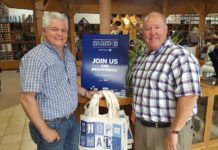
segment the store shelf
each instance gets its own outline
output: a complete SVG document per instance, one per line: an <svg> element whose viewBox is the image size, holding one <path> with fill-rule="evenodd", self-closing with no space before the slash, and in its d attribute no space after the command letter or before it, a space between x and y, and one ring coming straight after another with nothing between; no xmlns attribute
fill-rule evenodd
<svg viewBox="0 0 218 150"><path fill-rule="evenodd" d="M26 53L36 45L35 38L34 28L34 24L32 23L20 23L16 22L10 23L12 22L8 23L0 23L0 45L1 43L0 50L0 61L3 62L1 66L3 70L4 70L18 69L17 60L18 62L25 53Z"/></svg>
<svg viewBox="0 0 218 150"><path fill-rule="evenodd" d="M89 24L85 23L83 24L76 24L75 26L75 30L77 34L77 35L80 39L83 33L84 35L84 33L87 34L95 34L99 33L100 27L100 25L98 24Z"/></svg>

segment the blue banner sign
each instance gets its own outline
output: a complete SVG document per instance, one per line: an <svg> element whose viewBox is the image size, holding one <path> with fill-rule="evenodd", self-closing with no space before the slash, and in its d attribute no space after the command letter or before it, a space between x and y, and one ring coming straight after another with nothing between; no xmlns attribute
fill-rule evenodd
<svg viewBox="0 0 218 150"><path fill-rule="evenodd" d="M89 34L83 34L82 53L82 62L81 81L81 85L87 89L92 90L110 90L114 92L118 97L126 97L127 90L126 79L126 75L128 67L128 35L111 35Z"/></svg>

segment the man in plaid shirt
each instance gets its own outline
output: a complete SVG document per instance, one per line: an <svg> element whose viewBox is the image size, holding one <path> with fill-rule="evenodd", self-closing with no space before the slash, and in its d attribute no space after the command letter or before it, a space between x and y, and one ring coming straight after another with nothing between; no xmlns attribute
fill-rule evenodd
<svg viewBox="0 0 218 150"><path fill-rule="evenodd" d="M32 139L37 145L37 150L78 150L78 145L79 125L76 120L74 113L78 104L78 94L90 98L95 91L89 91L77 84L77 77L76 60L70 52L66 44L68 29L68 21L66 15L56 12L48 12L43 15L42 21L44 41L28 52L22 59L20 65L21 87L21 93L20 100L24 110L30 120L30 131Z"/></svg>
<svg viewBox="0 0 218 150"><path fill-rule="evenodd" d="M168 30L165 16L156 12L152 12L145 18L143 26L143 37L147 47L143 55L136 59L132 72L133 76L132 84L133 88L133 110L131 119L135 125L135 150L190 150L191 148L193 133L191 127L191 117L197 113L196 101L201 94L200 81L200 69L198 61L191 53L182 46L174 44L171 40L167 38L167 34Z"/></svg>

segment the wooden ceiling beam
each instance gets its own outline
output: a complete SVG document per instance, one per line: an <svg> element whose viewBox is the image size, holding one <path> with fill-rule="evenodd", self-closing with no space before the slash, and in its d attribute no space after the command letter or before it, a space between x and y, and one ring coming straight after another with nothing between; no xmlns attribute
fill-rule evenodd
<svg viewBox="0 0 218 150"><path fill-rule="evenodd" d="M74 17L75 13L80 9L81 4L78 4L74 1L76 0L71 0L71 2L69 4L69 9L71 13L70 16L73 17Z"/></svg>
<svg viewBox="0 0 218 150"><path fill-rule="evenodd" d="M44 6L45 8L48 3L48 0L44 0L43 4Z"/></svg>
<svg viewBox="0 0 218 150"><path fill-rule="evenodd" d="M163 0L162 3L162 13L166 16L168 16L168 3L169 5L168 0Z"/></svg>
<svg viewBox="0 0 218 150"><path fill-rule="evenodd" d="M76 55L75 39L75 29L74 20L74 16L76 12L79 8L80 4L75 4L75 1L73 0L65 0L64 4L63 2L62 4L63 8L65 8L67 10L66 13L68 17L69 21L68 25L69 27L69 44L71 52L75 57Z"/></svg>
<svg viewBox="0 0 218 150"><path fill-rule="evenodd" d="M211 1L207 3L206 13L209 14L210 11L214 9L216 9L216 8L218 5L218 1ZM218 8L217 11L218 13Z"/></svg>
<svg viewBox="0 0 218 150"><path fill-rule="evenodd" d="M218 12L218 1L216 0L133 0L112 0L111 3L111 11L112 13L116 13L120 12L124 14L130 13L133 14L146 14L149 12L154 10L162 12L167 14L186 13L192 13L201 12L202 8L204 11L205 9L207 14L210 13ZM67 7L69 11L73 11L87 13L99 13L100 8L98 0L43 0L44 9L48 11L53 11L66 12ZM34 9L34 3L42 0L19 0L19 3L13 0L0 0L9 7L13 8ZM69 4L69 6L63 6L63 2ZM203 7L198 5L202 5L202 3L207 4L202 6L205 6ZM159 5L154 5L154 3L156 3Z"/></svg>
<svg viewBox="0 0 218 150"><path fill-rule="evenodd" d="M35 28L36 42L37 44L41 42L41 37L43 32L42 25L42 19L41 19L43 15L44 11L44 1L42 0L34 0L34 7L33 11L34 23Z"/></svg>

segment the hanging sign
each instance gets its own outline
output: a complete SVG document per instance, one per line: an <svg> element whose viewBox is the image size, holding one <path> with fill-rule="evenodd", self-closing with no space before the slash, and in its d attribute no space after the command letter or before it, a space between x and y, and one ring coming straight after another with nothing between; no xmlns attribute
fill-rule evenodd
<svg viewBox="0 0 218 150"><path fill-rule="evenodd" d="M114 91L116 95L120 97L125 96L127 92L126 77L128 66L128 35L111 35L89 34L83 34L82 51L82 60L81 81L81 85L87 89L92 90L109 90Z"/></svg>

